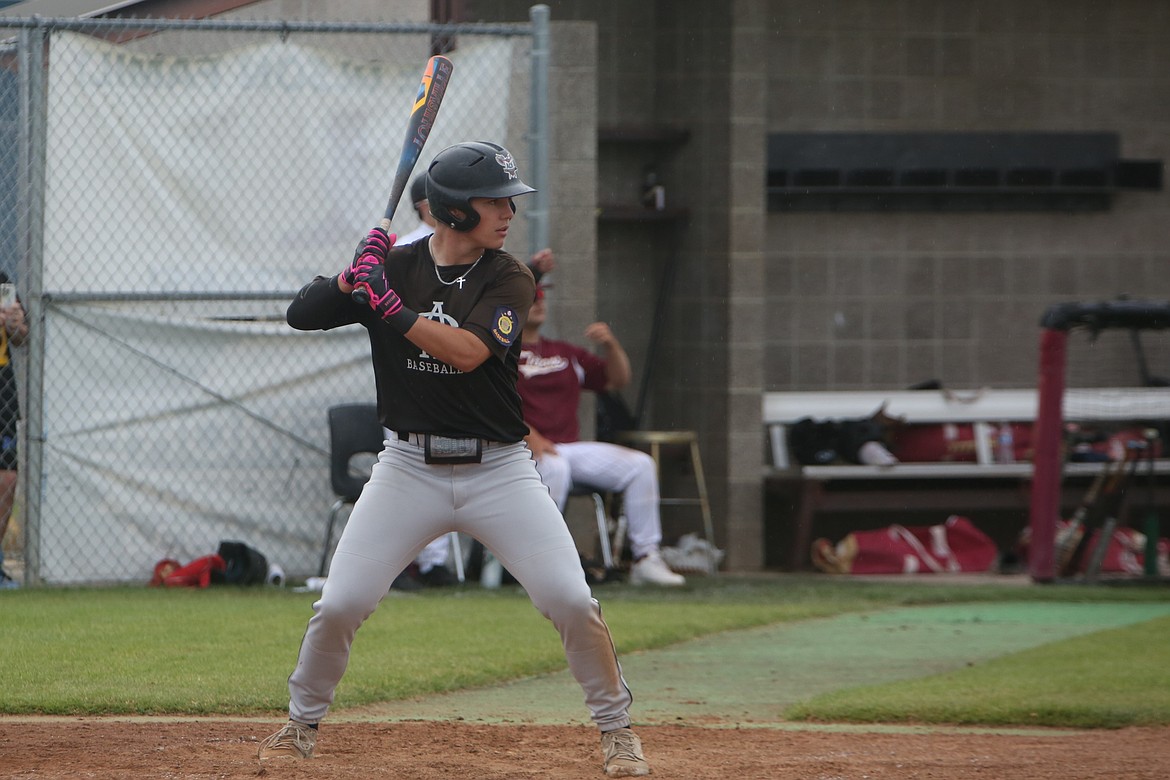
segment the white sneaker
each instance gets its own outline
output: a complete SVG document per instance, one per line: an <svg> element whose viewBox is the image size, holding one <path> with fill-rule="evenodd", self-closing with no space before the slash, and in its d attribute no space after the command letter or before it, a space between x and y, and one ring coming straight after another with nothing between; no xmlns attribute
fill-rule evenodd
<svg viewBox="0 0 1170 780"><path fill-rule="evenodd" d="M261 741L258 750L258 759L264 760L279 757L288 757L302 759L312 757L318 730L290 719L280 730Z"/></svg>
<svg viewBox="0 0 1170 780"><path fill-rule="evenodd" d="M685 578L681 575L674 572L665 564L659 553L656 551L647 555L632 565L630 575L630 584L650 584L664 586L680 586L685 584Z"/></svg>
<svg viewBox="0 0 1170 780"><path fill-rule="evenodd" d="M621 728L601 734L601 743L605 761L604 766L605 774L610 777L620 777L643 776L650 774L650 769L644 757L640 740L630 728Z"/></svg>

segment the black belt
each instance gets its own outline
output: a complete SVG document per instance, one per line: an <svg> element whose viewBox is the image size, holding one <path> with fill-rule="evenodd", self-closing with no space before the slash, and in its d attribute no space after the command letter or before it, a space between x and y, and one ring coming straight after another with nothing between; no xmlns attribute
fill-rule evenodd
<svg viewBox="0 0 1170 780"><path fill-rule="evenodd" d="M429 464L451 465L481 463L484 448L492 442L476 437L453 437L397 431L398 439L424 449L425 462Z"/></svg>

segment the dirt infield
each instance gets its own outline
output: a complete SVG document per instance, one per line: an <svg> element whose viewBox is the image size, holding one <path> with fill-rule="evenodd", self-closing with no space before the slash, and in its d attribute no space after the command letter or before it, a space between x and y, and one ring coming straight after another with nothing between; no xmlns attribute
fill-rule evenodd
<svg viewBox="0 0 1170 780"><path fill-rule="evenodd" d="M258 741L274 728L274 723L251 721L132 721L99 718L2 720L0 724L0 775L13 780L50 780L152 778L199 780L264 777L268 780L336 780L362 778L513 780L521 779L570 780L602 777L596 734L591 727L513 726L452 723L343 723L323 726L318 757L307 761L284 759L260 763L254 758ZM887 732L867 730L714 729L662 726L639 728L654 777L694 780L737 779L872 780L1003 778L1018 780L1071 780L1108 777L1129 780L1162 780L1170 775L1170 729L1133 728L1116 731L1034 731L1008 733L944 730Z"/></svg>

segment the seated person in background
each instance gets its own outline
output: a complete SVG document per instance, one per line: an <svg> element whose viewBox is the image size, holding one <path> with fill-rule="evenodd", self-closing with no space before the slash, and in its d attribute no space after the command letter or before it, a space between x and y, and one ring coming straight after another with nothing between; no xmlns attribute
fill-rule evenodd
<svg viewBox="0 0 1170 780"><path fill-rule="evenodd" d="M419 218L420 222L417 227L397 239L396 244L400 246L413 243L432 234L434 230L434 219L430 212L425 190L426 173L416 176L409 187L409 196L412 204Z"/></svg>
<svg viewBox="0 0 1170 780"><path fill-rule="evenodd" d="M604 358L571 343L541 338L540 329L547 315L544 288L538 285L536 299L523 330L517 387L523 402L524 419L531 431L526 439L542 479L563 513L574 480L602 490L623 493L629 528L629 542L634 561L630 574L630 582L672 586L684 585L686 579L669 569L659 554L661 531L658 478L653 458L638 450L604 442L579 441L578 408L582 388L596 392L616 390L628 385L632 375L627 355L607 324L599 322L587 326L584 336L604 349Z"/></svg>

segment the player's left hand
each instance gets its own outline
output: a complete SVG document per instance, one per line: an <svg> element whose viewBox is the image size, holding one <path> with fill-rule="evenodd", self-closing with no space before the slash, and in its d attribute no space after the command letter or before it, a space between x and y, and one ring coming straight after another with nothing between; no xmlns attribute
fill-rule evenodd
<svg viewBox="0 0 1170 780"><path fill-rule="evenodd" d="M384 266L379 263L375 263L364 267L358 274L354 289L365 291L368 297L368 305L384 320L401 311L403 307L401 300L396 291L392 289L386 276Z"/></svg>

